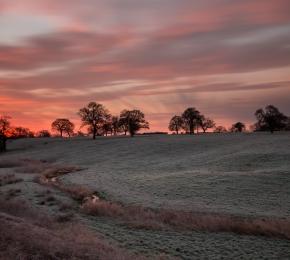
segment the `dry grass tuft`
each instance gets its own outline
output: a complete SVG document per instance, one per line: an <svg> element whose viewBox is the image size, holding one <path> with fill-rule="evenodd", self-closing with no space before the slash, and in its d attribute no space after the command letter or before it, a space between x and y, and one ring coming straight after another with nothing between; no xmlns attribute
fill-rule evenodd
<svg viewBox="0 0 290 260"><path fill-rule="evenodd" d="M142 259L140 257L127 254L124 250L108 244L91 232L82 226L75 223L66 222L70 216L64 216L55 219L37 213L21 201L7 202L0 200L0 259L89 259Z"/></svg>
<svg viewBox="0 0 290 260"><path fill-rule="evenodd" d="M99 201L95 203L88 201L82 205L82 211L87 214L98 216L105 216L119 219L123 221L128 225L135 228L160 230L165 229L182 230L186 231L190 230L195 231L222 232L230 232L242 235L257 235L287 239L290 239L290 220L270 218L249 218L227 215L204 213L194 213L162 209L158 210L155 210L138 206L124 206L120 204L104 201Z"/></svg>

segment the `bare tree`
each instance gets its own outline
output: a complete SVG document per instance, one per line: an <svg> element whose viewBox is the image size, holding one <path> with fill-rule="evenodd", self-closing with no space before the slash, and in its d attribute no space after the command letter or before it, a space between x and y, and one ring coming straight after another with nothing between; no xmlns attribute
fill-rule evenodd
<svg viewBox="0 0 290 260"><path fill-rule="evenodd" d="M188 130L190 134L194 134L194 128L198 125L198 121L200 116L200 112L194 108L192 106L191 108L187 108L183 113L182 116L184 123L184 127L187 132Z"/></svg>
<svg viewBox="0 0 290 260"><path fill-rule="evenodd" d="M95 102L90 102L87 106L80 109L78 113L78 114L81 118L82 122L82 126L89 126L89 128L93 135L93 139L95 139L97 134L100 129L102 129L103 125L106 121L109 115L109 113L107 109L101 104L99 104Z"/></svg>
<svg viewBox="0 0 290 260"><path fill-rule="evenodd" d="M215 127L215 123L212 119L208 118L206 118L202 115L201 115L198 120L198 124L202 129L204 133L209 129L213 128Z"/></svg>
<svg viewBox="0 0 290 260"><path fill-rule="evenodd" d="M172 117L169 123L168 129L171 131L175 131L177 135L178 134L179 134L180 129L182 129L184 122L182 117L176 115Z"/></svg>
<svg viewBox="0 0 290 260"><path fill-rule="evenodd" d="M1 116L0 119L0 152L5 152L7 149L6 144L8 137L9 133L11 130L10 117L6 116Z"/></svg>
<svg viewBox="0 0 290 260"><path fill-rule="evenodd" d="M64 132L65 133L69 136L71 136L73 132L74 128L74 124L68 119L60 118L61 119L56 119L52 124L51 126L53 131L59 132L61 137L63 137Z"/></svg>
<svg viewBox="0 0 290 260"><path fill-rule="evenodd" d="M230 130L232 132L241 132L245 131L246 127L244 123L240 122L236 122L238 123L233 124Z"/></svg>
<svg viewBox="0 0 290 260"><path fill-rule="evenodd" d="M124 126L124 129L128 129L129 132L131 137L132 137L141 129L146 128L144 129L149 129L149 124L145 119L145 115L139 110L130 110L132 111L127 110L123 110L120 115L120 120Z"/></svg>
<svg viewBox="0 0 290 260"><path fill-rule="evenodd" d="M272 133L275 131L283 130L286 127L288 118L284 114L279 111L279 109L272 105L268 105L265 109L266 110L260 109L258 109L255 113L255 115L258 121L256 124L256 130L261 131L269 131Z"/></svg>

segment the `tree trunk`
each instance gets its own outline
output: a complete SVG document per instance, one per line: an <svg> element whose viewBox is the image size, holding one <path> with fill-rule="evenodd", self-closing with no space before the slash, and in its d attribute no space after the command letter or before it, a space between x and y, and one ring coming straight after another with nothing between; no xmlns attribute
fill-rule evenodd
<svg viewBox="0 0 290 260"><path fill-rule="evenodd" d="M95 141L96 137L96 132L97 132L95 128L93 130L93 138Z"/></svg>
<svg viewBox="0 0 290 260"><path fill-rule="evenodd" d="M190 125L190 130L189 128L190 132L190 135L193 135L194 133L194 126L192 125Z"/></svg>
<svg viewBox="0 0 290 260"><path fill-rule="evenodd" d="M0 138L0 152L5 152L6 150L6 138L2 136Z"/></svg>
<svg viewBox="0 0 290 260"><path fill-rule="evenodd" d="M63 132L64 131L60 130L60 136L63 137Z"/></svg>

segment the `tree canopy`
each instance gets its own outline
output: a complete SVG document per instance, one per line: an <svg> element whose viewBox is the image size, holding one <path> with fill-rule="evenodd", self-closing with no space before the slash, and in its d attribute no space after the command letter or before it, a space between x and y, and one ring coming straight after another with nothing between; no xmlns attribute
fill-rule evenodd
<svg viewBox="0 0 290 260"><path fill-rule="evenodd" d="M78 113L81 119L82 123L82 127L84 126L88 126L90 131L93 135L93 139L95 139L98 132L99 131L103 128L103 126L110 116L110 115L107 109L101 104L99 104L95 102L90 102L87 106L80 109Z"/></svg>
<svg viewBox="0 0 290 260"><path fill-rule="evenodd" d="M172 117L169 123L168 129L171 131L174 131L177 135L179 132L183 127L184 122L182 117L176 115Z"/></svg>
<svg viewBox="0 0 290 260"><path fill-rule="evenodd" d="M124 128L128 130L132 138L139 130L144 129L149 129L149 124L145 119L145 115L139 110L123 110L120 115L120 120L123 125Z"/></svg>
<svg viewBox="0 0 290 260"><path fill-rule="evenodd" d="M215 128L215 123L212 119L208 118L204 118L206 117L204 115L200 115L198 119L198 124L202 129L204 133L209 129L213 128L214 126Z"/></svg>
<svg viewBox="0 0 290 260"><path fill-rule="evenodd" d="M230 132L243 132L246 128L245 124L241 122L235 122L237 123L233 124L230 130L232 131Z"/></svg>
<svg viewBox="0 0 290 260"><path fill-rule="evenodd" d="M53 131L59 132L59 133L62 138L64 133L65 133L69 136L71 136L73 133L74 127L75 127L73 123L68 119L62 118L60 118L53 121L51 126Z"/></svg>
<svg viewBox="0 0 290 260"><path fill-rule="evenodd" d="M182 116L184 124L184 127L187 132L189 132L189 134L194 134L194 128L198 126L198 122L200 117L200 112L193 107L189 108L188 108L183 112Z"/></svg>
<svg viewBox="0 0 290 260"><path fill-rule="evenodd" d="M282 130L286 128L288 120L288 119L289 118L279 111L279 109L272 105L268 105L265 109L258 109L255 113L257 120L256 126L256 130L261 131L270 131L272 134L275 130L276 131Z"/></svg>

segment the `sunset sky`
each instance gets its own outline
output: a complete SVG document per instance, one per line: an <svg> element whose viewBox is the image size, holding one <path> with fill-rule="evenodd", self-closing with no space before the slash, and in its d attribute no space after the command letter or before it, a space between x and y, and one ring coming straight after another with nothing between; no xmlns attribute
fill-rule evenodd
<svg viewBox="0 0 290 260"><path fill-rule="evenodd" d="M285 114L290 115L290 0L108 0L0 0L0 114L11 115L13 124L28 127L33 130L50 129L51 121L57 118L69 118L79 126L78 110L89 102L94 101L104 104L114 116L124 109L138 108L144 112L151 126L150 131L167 130L168 121L173 115L182 113L185 108L193 106L220 124L228 126L238 120L249 124L255 121L253 114L257 108L270 104L276 105Z"/></svg>

